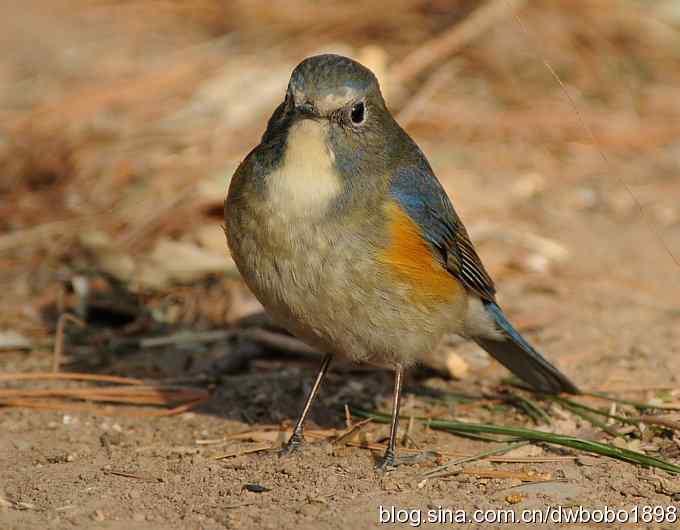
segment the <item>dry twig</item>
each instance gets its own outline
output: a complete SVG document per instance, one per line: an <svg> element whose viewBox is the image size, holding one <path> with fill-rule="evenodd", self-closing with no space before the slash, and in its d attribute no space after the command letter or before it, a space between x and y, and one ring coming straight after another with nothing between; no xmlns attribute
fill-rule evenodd
<svg viewBox="0 0 680 530"><path fill-rule="evenodd" d="M18 381L31 379L42 380L65 380L110 382L125 386L107 386L75 388L69 387L62 387L42 389L0 389L0 406L53 410L86 411L101 415L125 415L142 417L171 415L186 411L209 399L210 393L205 389L167 385L145 385L142 380L92 374L64 373L31 373L29 374L0 374L0 381ZM160 410L148 410L131 407L111 406L115 403L121 403L140 406L171 406ZM104 402L109 404L102 405L95 402Z"/></svg>
<svg viewBox="0 0 680 530"><path fill-rule="evenodd" d="M398 83L407 83L411 81L436 62L440 62L478 37L499 21L522 8L528 2L525 0L491 0L475 11L462 22L452 27L442 34L427 42L409 54L399 63L392 67L390 74L393 82Z"/></svg>
<svg viewBox="0 0 680 530"><path fill-rule="evenodd" d="M53 372L59 372L60 364L63 357L64 341L65 326L67 322L72 322L84 328L86 324L82 320L69 313L63 313L59 318L57 326L55 344L53 352L52 369Z"/></svg>

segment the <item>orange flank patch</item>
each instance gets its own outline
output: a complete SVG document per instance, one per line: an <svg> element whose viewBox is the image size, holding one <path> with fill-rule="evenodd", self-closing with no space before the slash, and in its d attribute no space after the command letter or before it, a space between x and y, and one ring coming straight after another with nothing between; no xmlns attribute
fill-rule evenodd
<svg viewBox="0 0 680 530"><path fill-rule="evenodd" d="M451 275L433 255L427 242L422 237L420 228L400 206L395 203L388 203L385 208L387 215L390 239L388 246L381 253L379 258L398 281L412 288L414 301L421 301L430 300L435 301L450 302L463 294L463 288L455 277Z"/></svg>

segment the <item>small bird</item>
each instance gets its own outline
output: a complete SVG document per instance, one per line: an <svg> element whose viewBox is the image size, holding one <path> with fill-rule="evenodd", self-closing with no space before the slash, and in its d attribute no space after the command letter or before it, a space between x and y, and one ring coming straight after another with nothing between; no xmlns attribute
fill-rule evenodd
<svg viewBox="0 0 680 530"><path fill-rule="evenodd" d="M275 110L259 143L238 166L230 184L224 210L228 247L245 282L273 318L299 338L326 353L284 453L297 449L303 441L303 423L333 357L339 354L355 361L393 366L395 375L390 438L380 469L389 469L400 463L395 454L403 371L435 347L447 332L471 339L536 390L547 393L578 393L578 389L514 329L495 300L495 289L462 223L422 151L389 113L374 74L360 63L343 56L327 54L306 58L293 70L284 100Z"/></svg>

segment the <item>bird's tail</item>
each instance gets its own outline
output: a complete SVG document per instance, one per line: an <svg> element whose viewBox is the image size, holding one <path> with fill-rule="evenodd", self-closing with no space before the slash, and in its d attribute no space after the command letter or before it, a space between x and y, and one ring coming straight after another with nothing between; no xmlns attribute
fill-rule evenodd
<svg viewBox="0 0 680 530"><path fill-rule="evenodd" d="M486 302L485 308L503 334L504 338L500 340L496 340L484 337L474 337L475 342L484 349L514 374L539 391L552 394L563 392L575 394L580 393L577 387L555 367L551 364L524 339L512 326L505 317L499 306L494 303Z"/></svg>

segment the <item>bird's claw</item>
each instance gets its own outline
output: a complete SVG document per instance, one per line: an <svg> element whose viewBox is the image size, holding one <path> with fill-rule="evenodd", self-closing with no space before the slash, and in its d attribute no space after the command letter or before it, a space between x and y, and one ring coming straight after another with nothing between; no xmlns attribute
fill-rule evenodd
<svg viewBox="0 0 680 530"><path fill-rule="evenodd" d="M414 465L435 457L437 454L430 451L425 451L417 454L397 457L394 451L389 451L388 449L376 467L377 471L385 473L393 470L402 465Z"/></svg>
<svg viewBox="0 0 680 530"><path fill-rule="evenodd" d="M286 457L291 455L300 450L304 442L304 438L302 432L295 431L292 435L288 441L281 449L279 452L279 457Z"/></svg>

